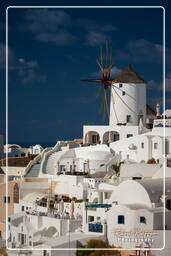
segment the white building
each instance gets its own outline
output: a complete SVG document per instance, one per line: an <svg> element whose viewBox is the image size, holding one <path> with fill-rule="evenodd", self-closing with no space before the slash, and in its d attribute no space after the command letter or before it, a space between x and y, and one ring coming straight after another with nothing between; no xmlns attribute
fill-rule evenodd
<svg viewBox="0 0 171 256"><path fill-rule="evenodd" d="M110 111L109 126L84 126L83 131L83 139L84 143L92 144L101 143L109 143L131 137L131 136L135 136L143 132L147 131L147 127L151 127L151 120L153 120L155 116L155 112L146 104L146 83L137 73L133 71L130 64L118 77L114 79L111 86L110 105ZM141 127L139 123L144 124L144 127Z"/></svg>

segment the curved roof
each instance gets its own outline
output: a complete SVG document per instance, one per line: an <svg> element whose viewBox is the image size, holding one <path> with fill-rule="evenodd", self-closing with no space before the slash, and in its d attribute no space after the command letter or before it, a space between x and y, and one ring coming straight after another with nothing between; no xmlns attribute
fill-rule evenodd
<svg viewBox="0 0 171 256"><path fill-rule="evenodd" d="M86 155L86 157L90 160L103 160L101 161L105 160L108 160L114 156L109 152L103 151L95 151L93 152L88 152Z"/></svg>
<svg viewBox="0 0 171 256"><path fill-rule="evenodd" d="M158 179L148 179L150 180L145 179L137 182L143 186L147 192L150 198L152 203L159 203L160 201L161 196L164 195L164 183L162 178ZM165 194L167 195L171 195L171 178L167 178L166 180L165 178Z"/></svg>
<svg viewBox="0 0 171 256"><path fill-rule="evenodd" d="M6 148L16 148L20 149L22 147L20 145L16 144L7 144L3 146Z"/></svg>
<svg viewBox="0 0 171 256"><path fill-rule="evenodd" d="M130 64L129 64L127 68L122 71L120 75L113 80L114 83L136 83L143 84L145 83L144 79L143 79L135 72L133 70Z"/></svg>
<svg viewBox="0 0 171 256"><path fill-rule="evenodd" d="M151 207L151 201L149 196L146 190L142 185L137 182L133 180L127 180L122 182L118 185L116 190L114 190L111 196L111 200L113 201L117 201L118 203L119 204L129 206L127 207L142 208Z"/></svg>

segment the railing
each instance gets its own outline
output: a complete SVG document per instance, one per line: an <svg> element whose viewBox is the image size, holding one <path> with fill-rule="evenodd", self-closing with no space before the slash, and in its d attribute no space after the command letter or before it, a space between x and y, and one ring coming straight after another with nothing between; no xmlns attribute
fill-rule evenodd
<svg viewBox="0 0 171 256"><path fill-rule="evenodd" d="M89 229L88 228L89 232L93 232L102 233L103 231L103 225L100 223L89 223L88 227Z"/></svg>
<svg viewBox="0 0 171 256"><path fill-rule="evenodd" d="M154 128L163 127L171 127L171 119L156 119L158 120L154 120L153 127L153 128L156 127Z"/></svg>

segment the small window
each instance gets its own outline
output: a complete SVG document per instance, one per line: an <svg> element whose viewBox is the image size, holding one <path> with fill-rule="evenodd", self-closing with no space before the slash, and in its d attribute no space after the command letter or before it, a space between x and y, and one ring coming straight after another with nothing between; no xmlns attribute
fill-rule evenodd
<svg viewBox="0 0 171 256"><path fill-rule="evenodd" d="M114 141L118 141L120 138L120 137L119 133L114 133L113 139Z"/></svg>
<svg viewBox="0 0 171 256"><path fill-rule="evenodd" d="M167 199L169 200L166 200L166 208L169 210L171 210L171 199Z"/></svg>
<svg viewBox="0 0 171 256"><path fill-rule="evenodd" d="M131 115L127 115L126 117L126 121L127 123L131 122Z"/></svg>
<svg viewBox="0 0 171 256"><path fill-rule="evenodd" d="M94 220L94 216L88 216L88 222L93 222Z"/></svg>
<svg viewBox="0 0 171 256"><path fill-rule="evenodd" d="M134 135L132 134L127 134L127 138L132 137Z"/></svg>
<svg viewBox="0 0 171 256"><path fill-rule="evenodd" d="M158 149L158 143L154 143L154 149Z"/></svg>
<svg viewBox="0 0 171 256"><path fill-rule="evenodd" d="M119 84L119 88L122 88L123 86L123 84Z"/></svg>
<svg viewBox="0 0 171 256"><path fill-rule="evenodd" d="M10 203L10 197L8 196L7 198L5 195L4 199L4 203Z"/></svg>
<svg viewBox="0 0 171 256"><path fill-rule="evenodd" d="M8 222L12 221L11 220L10 216L9 218L8 216Z"/></svg>
<svg viewBox="0 0 171 256"><path fill-rule="evenodd" d="M22 206L21 209L21 211L24 211L24 206Z"/></svg>
<svg viewBox="0 0 171 256"><path fill-rule="evenodd" d="M125 224L125 216L121 215L119 215L118 218L118 224Z"/></svg>
<svg viewBox="0 0 171 256"><path fill-rule="evenodd" d="M141 143L141 148L144 149L144 142Z"/></svg>
<svg viewBox="0 0 171 256"><path fill-rule="evenodd" d="M144 216L140 216L140 223L142 223L146 224L146 218Z"/></svg>
<svg viewBox="0 0 171 256"><path fill-rule="evenodd" d="M122 96L124 96L125 95L125 91L122 91Z"/></svg>

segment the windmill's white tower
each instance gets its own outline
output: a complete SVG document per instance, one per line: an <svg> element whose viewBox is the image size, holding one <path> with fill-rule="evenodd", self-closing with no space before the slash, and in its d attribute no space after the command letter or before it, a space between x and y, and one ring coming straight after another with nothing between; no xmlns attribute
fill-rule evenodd
<svg viewBox="0 0 171 256"><path fill-rule="evenodd" d="M111 126L119 124L123 124L138 125L139 123L140 118L141 118L145 119L146 115L146 84L144 80L135 72L132 69L131 65L129 65L126 69L122 71L120 75L116 78L114 80L112 86L111 84L110 115L110 119L109 123L110 125Z"/></svg>

